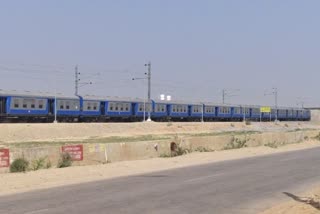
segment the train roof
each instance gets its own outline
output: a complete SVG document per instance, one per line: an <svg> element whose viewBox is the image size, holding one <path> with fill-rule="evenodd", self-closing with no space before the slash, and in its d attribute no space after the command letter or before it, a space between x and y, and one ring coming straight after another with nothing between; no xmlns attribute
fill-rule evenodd
<svg viewBox="0 0 320 214"><path fill-rule="evenodd" d="M116 97L108 96L103 96L87 95L83 95L85 96L81 96L84 100L88 100L103 101L111 101L128 102L143 102L146 100L139 98L122 97L120 97L114 96Z"/></svg>
<svg viewBox="0 0 320 214"><path fill-rule="evenodd" d="M164 104L173 104L188 105L202 105L202 103L200 102L194 102L180 101L176 100L174 101L158 100L154 100L155 103Z"/></svg>
<svg viewBox="0 0 320 214"><path fill-rule="evenodd" d="M52 99L56 97L58 98L67 99L80 99L76 96L71 96L65 95L61 93L57 93L43 92L38 92L24 91L8 90L4 90L0 89L0 96L12 96L23 97L27 97L48 98L52 98Z"/></svg>

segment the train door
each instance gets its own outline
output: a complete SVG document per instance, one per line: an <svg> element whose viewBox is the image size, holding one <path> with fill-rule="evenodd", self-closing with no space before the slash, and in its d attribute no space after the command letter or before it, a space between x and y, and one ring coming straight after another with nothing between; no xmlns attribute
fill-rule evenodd
<svg viewBox="0 0 320 214"><path fill-rule="evenodd" d="M101 115L105 115L106 111L105 113L105 102L101 102L100 105L100 111Z"/></svg>
<svg viewBox="0 0 320 214"><path fill-rule="evenodd" d="M49 104L48 109L49 115L54 115L54 110L55 112L54 108L55 110L55 100L51 99L48 100L48 106Z"/></svg>
<svg viewBox="0 0 320 214"><path fill-rule="evenodd" d="M7 99L4 97L0 97L0 115L7 113L6 112L6 105Z"/></svg>

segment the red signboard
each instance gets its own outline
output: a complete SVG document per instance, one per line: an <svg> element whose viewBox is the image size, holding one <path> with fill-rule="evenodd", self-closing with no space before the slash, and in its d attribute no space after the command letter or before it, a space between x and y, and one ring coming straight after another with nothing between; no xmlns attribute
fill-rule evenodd
<svg viewBox="0 0 320 214"><path fill-rule="evenodd" d="M0 168L5 167L9 167L10 165L10 160L9 149L0 149Z"/></svg>
<svg viewBox="0 0 320 214"><path fill-rule="evenodd" d="M69 153L72 158L73 161L82 161L83 159L83 145L70 145L66 146L62 146L62 152L65 153Z"/></svg>

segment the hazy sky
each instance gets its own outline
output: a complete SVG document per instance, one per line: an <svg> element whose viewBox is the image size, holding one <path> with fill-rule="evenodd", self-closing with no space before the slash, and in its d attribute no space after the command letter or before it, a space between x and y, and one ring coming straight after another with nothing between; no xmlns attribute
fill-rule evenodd
<svg viewBox="0 0 320 214"><path fill-rule="evenodd" d="M221 102L221 89L229 89L230 93L237 96L228 97L226 102L251 104L274 105L274 97L263 95L271 92L272 87L277 87L279 91L279 106L297 106L297 102L305 101L307 106L320 105L319 94L320 82L320 30L319 26L320 14L320 0L268 0L263 1L251 0L94 0L66 0L54 1L33 0L23 1L1 1L0 12L0 88L35 91L53 91L56 84L59 91L69 95L74 93L74 66L78 63L82 81L91 81L95 84L82 87L79 93L101 95L143 97L146 91L146 84L142 81L132 81L132 77L143 77L146 70L145 64L149 59L152 63L152 98L158 97L162 93L172 95L173 99L184 100L200 100Z"/></svg>

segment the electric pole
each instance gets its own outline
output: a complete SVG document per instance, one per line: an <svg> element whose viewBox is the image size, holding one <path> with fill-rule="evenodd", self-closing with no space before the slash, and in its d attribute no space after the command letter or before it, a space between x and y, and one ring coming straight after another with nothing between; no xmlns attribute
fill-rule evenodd
<svg viewBox="0 0 320 214"><path fill-rule="evenodd" d="M278 112L277 114L278 110L278 90L275 86L275 88L273 88L273 93L275 97L275 110L276 108L275 119L277 122L278 118Z"/></svg>
<svg viewBox="0 0 320 214"><path fill-rule="evenodd" d="M231 97L238 96L238 95L233 93L240 91L240 89L223 89L222 92L222 103L225 104L225 100L227 97Z"/></svg>
<svg viewBox="0 0 320 214"><path fill-rule="evenodd" d="M80 79L79 78L80 72L78 72L78 65L76 65L75 68L75 96L78 96L78 92L79 84Z"/></svg>
<svg viewBox="0 0 320 214"><path fill-rule="evenodd" d="M267 93L263 94L266 96L267 95L274 95L275 103L275 119L277 122L278 118L278 89L277 87L273 87L272 89L272 93ZM271 111L270 113L270 118L271 116Z"/></svg>
<svg viewBox="0 0 320 214"><path fill-rule="evenodd" d="M148 69L147 75L148 83L148 117L147 121L151 121L151 63L150 61L146 64L145 65Z"/></svg>
<svg viewBox="0 0 320 214"><path fill-rule="evenodd" d="M225 104L225 100L226 90L224 88L222 91L222 103Z"/></svg>

